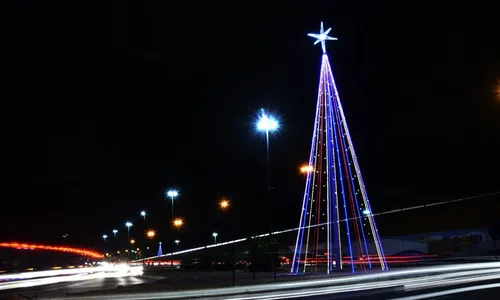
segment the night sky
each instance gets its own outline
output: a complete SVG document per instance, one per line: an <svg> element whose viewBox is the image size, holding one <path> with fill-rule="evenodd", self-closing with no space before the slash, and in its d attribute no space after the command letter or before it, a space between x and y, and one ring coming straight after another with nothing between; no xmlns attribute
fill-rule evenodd
<svg viewBox="0 0 500 300"><path fill-rule="evenodd" d="M262 107L281 117L281 131L271 137L271 155L275 229L297 226L305 180L296 169L308 159L322 50L305 34L319 31L320 20L339 40L326 45L374 212L500 191L500 100L495 99L492 88L500 77L500 23L494 1L477 1L470 7L458 1L429 6L417 2L386 6L373 2L336 1L308 2L308 6L261 4L255 1L227 4L136 3L121 1L65 1L60 3L7 1L1 13L3 87L0 91L2 140L0 151L1 197L0 240L52 241L67 232L75 243L96 245L101 235L115 228L125 232L124 221L134 221L133 236L141 229L140 209L148 210L148 224L168 239L170 205L163 195L164 188L178 188L181 193L174 211L187 222L179 234L184 246L210 243L212 231L218 231L220 240L267 231L266 165L265 138L254 131L254 120ZM217 201L224 196L233 200L231 210L224 214L217 210ZM400 230L426 221L417 217L406 224L391 224ZM391 220L385 220L385 231L390 231ZM478 202L477 210L487 209Z"/></svg>

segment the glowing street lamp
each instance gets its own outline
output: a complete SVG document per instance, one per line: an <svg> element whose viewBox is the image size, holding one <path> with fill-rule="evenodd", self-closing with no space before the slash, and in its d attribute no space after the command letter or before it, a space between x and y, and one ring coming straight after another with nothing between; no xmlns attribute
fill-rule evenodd
<svg viewBox="0 0 500 300"><path fill-rule="evenodd" d="M140 214L144 221L145 224L146 220L146 210L145 212L144 210L140 212Z"/></svg>
<svg viewBox="0 0 500 300"><path fill-rule="evenodd" d="M313 170L313 166L309 165L304 165L300 167L300 172L304 174L307 174L312 172Z"/></svg>
<svg viewBox="0 0 500 300"><path fill-rule="evenodd" d="M150 230L148 231L147 231L146 235L147 237L152 239L153 238L155 237L156 233L154 230Z"/></svg>
<svg viewBox="0 0 500 300"><path fill-rule="evenodd" d="M172 217L172 221L174 218L174 198L175 198L179 195L178 191L173 189L170 189L165 192L165 196L171 199L171 204L172 210L171 208Z"/></svg>
<svg viewBox="0 0 500 300"><path fill-rule="evenodd" d="M184 223L183 219L179 218L175 218L177 219L174 219L173 224L174 227L178 228L182 227Z"/></svg>
<svg viewBox="0 0 500 300"><path fill-rule="evenodd" d="M500 102L500 78L498 81L497 79L497 83L494 86L494 90L493 92L496 99L497 100Z"/></svg>
<svg viewBox="0 0 500 300"><path fill-rule="evenodd" d="M256 124L258 130L266 132L267 136L270 132L277 130L279 127L279 122L272 116L265 113L264 109L261 109L261 115L258 120Z"/></svg>
<svg viewBox="0 0 500 300"><path fill-rule="evenodd" d="M131 239L130 242L130 244L135 244L136 241L133 239Z"/></svg>
<svg viewBox="0 0 500 300"><path fill-rule="evenodd" d="M212 235L214 239L214 244L217 244L217 239L218 233L214 232Z"/></svg>
<svg viewBox="0 0 500 300"><path fill-rule="evenodd" d="M112 231L115 239L116 239L116 234L117 236L118 230L117 229L113 229Z"/></svg>
<svg viewBox="0 0 500 300"><path fill-rule="evenodd" d="M130 239L130 227L134 225L130 222L128 220L125 224L125 225L127 228L128 235L127 238Z"/></svg>
<svg viewBox="0 0 500 300"><path fill-rule="evenodd" d="M268 188L269 222L269 232L271 235L272 229L272 207L271 188L271 184L270 161L270 133L279 129L279 122L272 116L265 113L264 109L261 109L261 115L256 123L256 127L258 131L265 132L266 136L266 144L267 162Z"/></svg>
<svg viewBox="0 0 500 300"><path fill-rule="evenodd" d="M108 237L106 234L105 234L103 234L102 237L105 242Z"/></svg>
<svg viewBox="0 0 500 300"><path fill-rule="evenodd" d="M230 203L228 199L224 198L220 200L219 205L220 209L224 211L228 209L230 207Z"/></svg>
<svg viewBox="0 0 500 300"><path fill-rule="evenodd" d="M178 245L180 242L180 240L175 240L175 243L178 251Z"/></svg>

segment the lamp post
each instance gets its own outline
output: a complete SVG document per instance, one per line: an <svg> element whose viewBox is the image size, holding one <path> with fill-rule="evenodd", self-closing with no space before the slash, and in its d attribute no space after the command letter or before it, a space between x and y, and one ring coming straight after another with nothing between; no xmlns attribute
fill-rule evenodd
<svg viewBox="0 0 500 300"><path fill-rule="evenodd" d="M171 207L172 221L174 218L174 199L179 195L178 191L173 189L170 189L165 192L165 196L171 199Z"/></svg>
<svg viewBox="0 0 500 300"><path fill-rule="evenodd" d="M130 227L134 225L130 222L128 220L125 224L125 225L127 228L128 235L127 236L127 240L130 240Z"/></svg>
<svg viewBox="0 0 500 300"><path fill-rule="evenodd" d="M212 235L214 239L214 244L217 244L217 239L218 233L214 232Z"/></svg>
<svg viewBox="0 0 500 300"><path fill-rule="evenodd" d="M261 114L256 124L257 131L265 132L266 138L266 144L267 164L268 186L268 194L269 216L269 236L272 232L272 206L271 187L271 183L270 160L270 133L278 129L279 127L279 123L273 116L269 115L261 108Z"/></svg>
<svg viewBox="0 0 500 300"><path fill-rule="evenodd" d="M146 233L146 237L152 240L153 240L156 235L156 231L152 230L148 230ZM143 264L145 264L145 261L147 246L145 241L144 246L143 255L142 260L143 258Z"/></svg>
<svg viewBox="0 0 500 300"><path fill-rule="evenodd" d="M112 230L113 234L115 240L116 238L116 234L117 236L118 230L117 229L114 229Z"/></svg>
<svg viewBox="0 0 500 300"><path fill-rule="evenodd" d="M146 222L146 210L145 212L144 210L140 212L141 217L142 217L145 225Z"/></svg>
<svg viewBox="0 0 500 300"><path fill-rule="evenodd" d="M104 241L105 242L108 237L106 234L103 234L102 237Z"/></svg>
<svg viewBox="0 0 500 300"><path fill-rule="evenodd" d="M173 223L172 221L174 227L178 229L182 227L184 224L184 220L180 218L177 218L173 220ZM171 266L173 269L173 258L171 255Z"/></svg>
<svg viewBox="0 0 500 300"><path fill-rule="evenodd" d="M176 248L177 252L178 250L178 245L180 242L180 240L175 240Z"/></svg>

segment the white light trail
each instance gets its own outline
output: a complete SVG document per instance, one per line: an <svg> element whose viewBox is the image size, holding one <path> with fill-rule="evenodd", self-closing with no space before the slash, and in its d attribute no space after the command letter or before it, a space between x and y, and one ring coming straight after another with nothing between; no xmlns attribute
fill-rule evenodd
<svg viewBox="0 0 500 300"><path fill-rule="evenodd" d="M288 299L300 297L338 293L362 291L386 288L393 288L402 287L406 290L426 289L432 287L469 283L500 278L500 263L482 263L480 264L464 264L452 266L430 267L407 270L384 272L379 273L313 280L266 284L225 288L171 292L132 293L128 294L99 295L99 299L115 300L120 299L136 300L141 299L174 299L194 297L220 299L246 300L257 299ZM262 293L251 295L239 295L245 293ZM82 297L70 297L69 299L82 299Z"/></svg>

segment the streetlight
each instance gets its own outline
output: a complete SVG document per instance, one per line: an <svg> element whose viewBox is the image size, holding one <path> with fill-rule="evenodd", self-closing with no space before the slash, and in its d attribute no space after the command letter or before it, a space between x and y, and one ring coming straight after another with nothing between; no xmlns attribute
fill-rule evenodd
<svg viewBox="0 0 500 300"><path fill-rule="evenodd" d="M178 245L180 242L180 240L175 240L176 248L177 246L177 252L178 250Z"/></svg>
<svg viewBox="0 0 500 300"><path fill-rule="evenodd" d="M103 234L102 237L104 241L105 242L108 236L105 234Z"/></svg>
<svg viewBox="0 0 500 300"><path fill-rule="evenodd" d="M140 214L144 221L145 224L146 220L146 210L145 212L144 210L140 212Z"/></svg>
<svg viewBox="0 0 500 300"><path fill-rule="evenodd" d="M131 239L130 242L130 244L133 244L131 245L135 244L136 241L133 239Z"/></svg>
<svg viewBox="0 0 500 300"><path fill-rule="evenodd" d="M178 228L182 227L184 223L183 219L179 218L177 218L173 220L173 226L177 228Z"/></svg>
<svg viewBox="0 0 500 300"><path fill-rule="evenodd" d="M116 239L116 234L117 236L118 230L117 229L113 229L112 231L115 239Z"/></svg>
<svg viewBox="0 0 500 300"><path fill-rule="evenodd" d="M127 230L128 234L127 239L130 239L130 227L134 225L130 222L128 220L125 224L125 225L127 228Z"/></svg>
<svg viewBox="0 0 500 300"><path fill-rule="evenodd" d="M219 205L220 209L224 211L228 209L230 205L230 203L228 199L224 198L220 200Z"/></svg>
<svg viewBox="0 0 500 300"><path fill-rule="evenodd" d="M217 239L218 233L214 232L212 235L214 238L214 244L218 243L217 242Z"/></svg>
<svg viewBox="0 0 500 300"><path fill-rule="evenodd" d="M174 219L174 198L176 198L179 194L177 190L172 189L165 191L165 196L170 198L171 199L171 203L172 211L171 210L172 215L172 219Z"/></svg>
<svg viewBox="0 0 500 300"><path fill-rule="evenodd" d="M304 174L306 174L310 173L314 170L313 166L309 165L304 165L300 167L300 172Z"/></svg>
<svg viewBox="0 0 500 300"><path fill-rule="evenodd" d="M152 239L156 236L156 232L153 230L148 230L146 233L146 237L150 239ZM145 264L146 250L150 248L145 244L147 244L145 241L144 245L144 249L142 255L143 260L143 264Z"/></svg>
<svg viewBox="0 0 500 300"><path fill-rule="evenodd" d="M270 133L277 130L279 127L279 123L273 116L269 115L261 108L261 114L256 124L256 128L258 131L265 132L266 136L266 142L267 162L268 184L268 188L269 222L269 232L271 235L272 229L272 208L271 187L271 183L270 160Z"/></svg>
<svg viewBox="0 0 500 300"><path fill-rule="evenodd" d="M496 99L496 100L500 101L500 79L498 79L496 83L495 85L494 83L494 91L493 89L494 96Z"/></svg>

